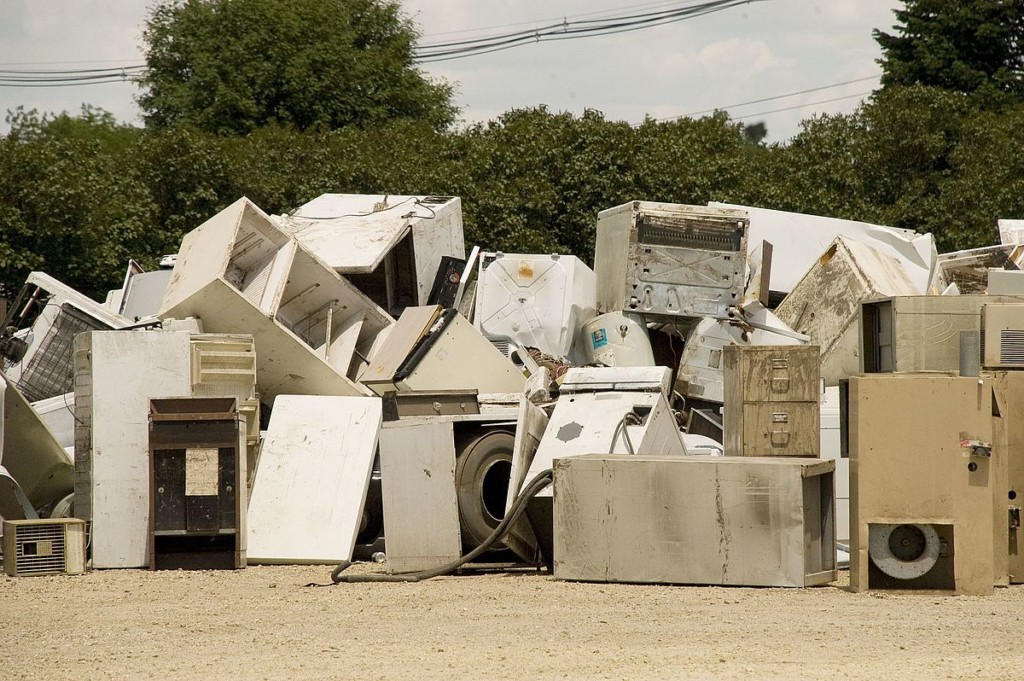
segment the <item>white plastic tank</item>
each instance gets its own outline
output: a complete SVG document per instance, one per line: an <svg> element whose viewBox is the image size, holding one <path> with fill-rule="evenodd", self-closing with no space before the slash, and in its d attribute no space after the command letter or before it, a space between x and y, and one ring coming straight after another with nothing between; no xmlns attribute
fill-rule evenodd
<svg viewBox="0 0 1024 681"><path fill-rule="evenodd" d="M583 328L583 345L586 352L586 360L588 364L598 363L610 366L654 366L655 361L648 331L645 325L639 317L618 312L610 312L593 318Z"/></svg>

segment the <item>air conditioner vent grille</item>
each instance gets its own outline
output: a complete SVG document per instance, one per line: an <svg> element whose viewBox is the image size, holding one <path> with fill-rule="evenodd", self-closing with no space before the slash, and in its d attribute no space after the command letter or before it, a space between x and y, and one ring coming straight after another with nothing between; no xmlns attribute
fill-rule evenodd
<svg viewBox="0 0 1024 681"><path fill-rule="evenodd" d="M1024 329L1002 329L1000 332L1000 363L1003 365L1019 365L1024 366Z"/></svg>
<svg viewBox="0 0 1024 681"><path fill-rule="evenodd" d="M17 553L16 558L18 575L60 574L65 570L65 535L64 526L56 524L52 525L41 524L33 526L20 526L17 531Z"/></svg>

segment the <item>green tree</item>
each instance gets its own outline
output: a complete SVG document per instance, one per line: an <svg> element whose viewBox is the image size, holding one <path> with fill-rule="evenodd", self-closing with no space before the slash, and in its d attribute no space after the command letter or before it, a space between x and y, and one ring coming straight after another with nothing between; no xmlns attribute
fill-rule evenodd
<svg viewBox="0 0 1024 681"><path fill-rule="evenodd" d="M147 187L135 171L134 145L120 140L125 131L108 117L78 119L62 115L53 119L25 113L12 115L13 130L0 141L0 281L0 295L10 296L18 291L30 271L39 269L98 299L119 282L129 258L147 258L154 235L155 209Z"/></svg>
<svg viewBox="0 0 1024 681"><path fill-rule="evenodd" d="M218 135L243 135L273 122L303 130L315 127L334 129L354 125L366 127L395 119L423 120L436 129L446 128L455 118L451 85L429 80L412 62L417 30L393 0L163 0L151 10L144 33L148 69L142 81L144 92L138 100L148 126L159 128L184 123Z"/></svg>
<svg viewBox="0 0 1024 681"><path fill-rule="evenodd" d="M882 49L883 87L920 84L973 95L977 101L988 106L998 106L1008 102L1024 100L1024 3L1016 0L904 0L904 8L893 11L898 21L894 34L876 30L872 33Z"/></svg>

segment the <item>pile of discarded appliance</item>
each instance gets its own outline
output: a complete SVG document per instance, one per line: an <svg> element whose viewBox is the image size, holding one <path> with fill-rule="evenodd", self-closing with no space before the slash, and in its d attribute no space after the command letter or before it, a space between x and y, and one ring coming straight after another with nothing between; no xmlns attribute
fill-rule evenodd
<svg viewBox="0 0 1024 681"><path fill-rule="evenodd" d="M184 236L179 252L150 272L131 262L122 287L97 303L42 273L32 273L4 321L0 485L4 569L9 576L83 572L89 568L211 569L261 564L334 564L333 581L415 581L463 569L533 567L564 580L801 587L833 582L847 560L852 588L982 593L1024 579L1018 495L1024 482L1024 221L1000 221L1000 245L938 256L931 235L855 222L716 203L701 207L636 201L599 212L593 268L571 255L466 251L458 197L326 195L276 217L243 198ZM344 572L353 560L378 560L385 570Z"/></svg>

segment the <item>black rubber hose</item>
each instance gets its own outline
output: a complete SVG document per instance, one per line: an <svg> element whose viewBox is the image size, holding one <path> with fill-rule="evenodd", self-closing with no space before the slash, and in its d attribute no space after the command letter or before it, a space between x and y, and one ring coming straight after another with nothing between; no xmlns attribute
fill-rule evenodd
<svg viewBox="0 0 1024 681"><path fill-rule="evenodd" d="M475 559L488 550L508 533L512 525L525 511L527 503L543 489L552 483L552 469L546 469L534 477L526 486L521 494L516 498L503 519L485 541L472 551L456 560L434 569L417 572L398 574L376 574L344 575L340 574L351 565L351 561L344 561L335 568L331 575L332 583L401 582L416 582L451 573L463 565Z"/></svg>

